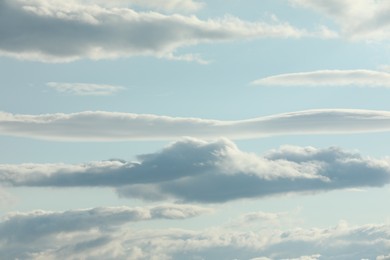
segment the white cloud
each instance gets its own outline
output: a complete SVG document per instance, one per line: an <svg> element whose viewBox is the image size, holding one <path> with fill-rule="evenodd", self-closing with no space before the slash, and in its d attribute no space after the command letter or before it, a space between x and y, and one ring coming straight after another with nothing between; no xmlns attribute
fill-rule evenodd
<svg viewBox="0 0 390 260"><path fill-rule="evenodd" d="M338 189L366 187L382 187L390 182L390 161L386 159L376 159L368 158L333 147L326 149L318 149L311 147L299 147L285 146L278 150L271 151L264 156L241 152L235 144L225 139L209 142L193 139L186 139L173 143L159 152L139 156L139 162L113 161L92 162L88 164L71 165L59 164L0 164L0 183L16 186L43 187L80 187L84 186L99 187L107 186L116 188L119 195L123 197L134 198L140 198L146 200L168 200L193 201L207 203L218 203L247 198L260 198L279 194L328 191Z"/></svg>
<svg viewBox="0 0 390 260"><path fill-rule="evenodd" d="M341 259L346 260L365 259L386 259L386 255L390 248L390 226L370 224L359 226L351 226L344 222L334 227L305 229L301 228L282 230L278 228L246 232L229 230L219 227L213 227L206 230L193 231L178 229L160 229L152 230L134 229L125 225L126 214L117 215L105 212L72 211L60 213L41 213L18 214L0 222L0 229L5 232L0 232L0 254L10 260L15 258L30 259L122 259L126 258L137 259L286 259L312 260L317 259ZM98 215L103 215L100 221Z"/></svg>
<svg viewBox="0 0 390 260"><path fill-rule="evenodd" d="M76 95L87 95L100 96L111 95L117 92L125 89L124 87L118 86L99 84L77 83L66 83L52 82L48 82L46 85L49 87L54 89L59 92L64 93Z"/></svg>
<svg viewBox="0 0 390 260"><path fill-rule="evenodd" d="M311 110L267 116L248 120L228 121L210 120L195 118L186 118L141 114L136 114L98 111L94 112L90 111L68 114L20 115L0 112L0 135L18 136L49 140L64 141L112 141L135 140L171 140L185 136L190 136L198 138L214 139L222 136L233 139L245 139L279 135L306 134L330 134L390 131L390 112L386 111L339 109L325 109L323 110Z"/></svg>
<svg viewBox="0 0 390 260"><path fill-rule="evenodd" d="M87 5L75 2L40 0L0 0L0 30L2 34L0 41L0 54L17 58L56 62L70 61L82 58L99 59L108 58L127 57L135 55L151 55L159 57L176 58L188 60L203 61L202 59L191 54L177 57L173 54L178 48L197 44L267 37L292 37L296 38L306 36L325 37L329 34L322 31L309 33L305 30L301 30L283 22L248 22L229 16L217 19L202 20L194 16L172 15L166 15L154 12L139 12L126 8L113 8L94 5ZM166 7L175 2L165 1ZM163 2L159 1L157 6Z"/></svg>
<svg viewBox="0 0 390 260"><path fill-rule="evenodd" d="M390 88L390 73L370 70L319 70L317 71L282 74L272 76L259 79L252 82L253 85L270 86L300 86L307 87L340 86L374 87L383 87Z"/></svg>
<svg viewBox="0 0 390 260"><path fill-rule="evenodd" d="M341 1L337 0L318 0L314 1L308 0L289 0L294 5L301 6L307 8L312 9L325 15L332 19L340 28L345 37L354 40L379 41L388 41L390 38L390 16L388 15L390 11L390 2L385 0L345 0Z"/></svg>

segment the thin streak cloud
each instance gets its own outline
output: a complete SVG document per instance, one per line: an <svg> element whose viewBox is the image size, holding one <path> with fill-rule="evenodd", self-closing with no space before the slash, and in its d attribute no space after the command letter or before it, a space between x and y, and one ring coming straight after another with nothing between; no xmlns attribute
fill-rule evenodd
<svg viewBox="0 0 390 260"><path fill-rule="evenodd" d="M287 87L291 86L306 87L335 87L339 86L341 87L345 86L366 87L379 87L390 88L390 73L370 70L319 70L317 71L282 74L262 78L251 82L252 85L267 86L274 86Z"/></svg>
<svg viewBox="0 0 390 260"><path fill-rule="evenodd" d="M214 139L222 136L232 139L248 139L279 135L312 134L334 134L379 132L390 131L390 112L386 111L342 109L326 109L322 110L309 110L261 117L247 120L227 121L192 118L185 118L143 114L136 114L98 111L94 112L90 111L68 114L23 115L0 112L0 135L15 136L58 141L114 141L137 140L173 140L185 136L189 136L197 138Z"/></svg>
<svg viewBox="0 0 390 260"><path fill-rule="evenodd" d="M109 85L103 84L99 84L77 83L70 83L52 82L48 82L46 85L51 88L61 93L63 93L82 96L88 96L86 95L95 96L101 96L112 95L116 93L125 89L124 87L120 86Z"/></svg>

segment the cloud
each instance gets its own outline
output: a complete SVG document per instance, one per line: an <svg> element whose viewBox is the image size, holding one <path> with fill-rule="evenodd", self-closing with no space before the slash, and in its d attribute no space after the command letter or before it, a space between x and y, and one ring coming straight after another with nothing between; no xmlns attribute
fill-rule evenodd
<svg viewBox="0 0 390 260"><path fill-rule="evenodd" d="M97 4L101 6L116 7L124 7L131 6L144 8L162 11L175 12L179 11L182 12L195 12L203 8L205 4L202 2L190 0L172 0L168 1L164 0L108 0L110 1L104 0L72 0L77 3L93 4Z"/></svg>
<svg viewBox="0 0 390 260"><path fill-rule="evenodd" d="M94 162L87 164L72 165L58 164L18 164L14 165L4 164L0 165L0 183L15 186L44 187L76 187L87 186L98 187L107 186L116 188L119 196L130 198L140 198L146 200L171 200L210 203L221 203L233 200L248 198L260 198L278 194L327 191L339 189L366 187L382 187L390 182L390 161L386 159L372 159L334 147L323 149L318 149L311 147L284 146L278 150L273 150L263 156L243 152L233 143L226 139L208 142L200 140L187 138L171 144L159 152L138 156L139 162L113 161Z"/></svg>
<svg viewBox="0 0 390 260"><path fill-rule="evenodd" d="M117 207L103 207L90 209L72 210L61 212L51 212L39 210L27 213L10 213L3 217L0 223L0 251L2 256L8 259L20 258L35 258L23 251L28 251L32 252L42 250L47 247L46 242L51 246L57 246L71 242L77 242L79 249L83 247L98 246L109 241L109 234L131 222L160 219L170 219L175 220L195 217L205 213L209 213L211 210L203 207L190 205L164 205L155 207L141 208ZM107 234L100 237L95 236L100 234ZM83 237L88 239L83 243Z"/></svg>
<svg viewBox="0 0 390 260"><path fill-rule="evenodd" d="M82 210L57 213L45 212L20 213L13 216L9 215L7 219L0 222L0 252L2 256L8 259L20 258L25 259L120 259L128 258L133 259L264 259L311 259L341 259L345 260L360 259L385 259L390 247L390 226L370 224L358 226L351 226L345 222L340 222L337 226L326 228L296 228L283 230L278 228L267 228L263 230L253 231L227 230L218 226L196 231L177 229L136 229L126 225L128 218L133 219L133 215L118 209L114 210L96 210Z"/></svg>
<svg viewBox="0 0 390 260"><path fill-rule="evenodd" d="M248 22L229 16L217 19L202 20L194 16L172 15L166 15L154 12L140 12L127 8L113 8L95 5L87 5L75 2L70 2L43 0L0 0L0 31L2 36L0 40L0 54L17 58L53 62L65 62L83 58L96 59L102 59L133 56L138 55L152 55L158 57L171 59L177 57L173 54L178 48L203 43L208 43L247 39L271 37L292 37L297 38L306 36L321 37L329 37L323 30L310 33L305 30L300 30L286 23L277 21L272 23L256 22ZM185 60L203 60L189 54L180 57ZM180 2L164 1L166 6ZM160 5L163 1L158 1L156 5Z"/></svg>
<svg viewBox="0 0 390 260"><path fill-rule="evenodd" d="M252 82L253 85L270 86L280 86L284 87L295 86L311 87L336 86L346 86L369 87L383 87L390 88L390 73L370 70L320 70L316 71L282 74L272 76L259 79Z"/></svg>
<svg viewBox="0 0 390 260"><path fill-rule="evenodd" d="M289 0L294 5L311 9L323 14L330 18L340 27L343 34L346 37L353 40L378 41L388 41L390 38L390 18L388 14L390 10L390 1L364 0L345 0L341 1L335 0L320 0L316 1L306 0Z"/></svg>
<svg viewBox="0 0 390 260"><path fill-rule="evenodd" d="M222 136L233 139L246 139L280 135L307 134L334 134L351 133L382 132L390 130L390 112L386 111L339 109L325 109L321 110L311 110L266 116L248 120L224 121L193 118L186 118L141 114L136 114L98 111L94 112L90 111L68 114L20 115L0 112L0 135L16 136L59 141L114 141L137 140L171 140L186 136L209 139L214 139Z"/></svg>
<svg viewBox="0 0 390 260"><path fill-rule="evenodd" d="M85 95L100 96L111 95L126 88L120 86L106 85L98 84L76 83L66 83L52 82L48 82L46 85L51 88L52 88L61 93L64 93L76 95L81 95L81 96Z"/></svg>

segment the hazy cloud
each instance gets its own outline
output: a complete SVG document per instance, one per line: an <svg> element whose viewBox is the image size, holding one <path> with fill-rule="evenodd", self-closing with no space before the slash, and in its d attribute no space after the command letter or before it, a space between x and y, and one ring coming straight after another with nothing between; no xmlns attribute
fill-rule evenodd
<svg viewBox="0 0 390 260"><path fill-rule="evenodd" d="M90 186L108 186L116 188L120 196L150 200L159 200L172 199L182 201L194 201L208 203L217 203L246 198L258 198L277 194L325 191L329 190L364 187L382 187L390 182L390 162L386 159L375 159L369 158L333 147L325 149L318 149L311 147L305 147L285 146L278 150L271 151L264 156L260 156L242 151L232 142L225 139L209 142L193 139L185 139L174 143L160 151L155 153L139 156L139 162L111 161L96 162L80 165L42 164L0 165L0 181L4 184L16 186L61 187Z"/></svg>
<svg viewBox="0 0 390 260"><path fill-rule="evenodd" d="M388 41L390 38L390 16L388 15L390 11L390 1L364 0L345 0L341 1L335 0L318 0L314 1L308 0L289 0L292 4L315 10L316 11L325 15L332 19L340 28L345 37L355 40L378 41Z"/></svg>
<svg viewBox="0 0 390 260"><path fill-rule="evenodd" d="M295 73L281 74L263 78L254 81L250 84L265 86L282 86L280 87L289 86L317 87L330 86L346 86L369 87L383 87L390 88L390 73L378 71L366 70L320 70L316 71Z"/></svg>
<svg viewBox="0 0 390 260"><path fill-rule="evenodd" d="M46 85L51 88L59 92L64 93L76 95L86 95L99 96L110 95L115 94L115 93L125 89L124 87L118 86L98 84L78 83L66 83L52 82L48 82Z"/></svg>
<svg viewBox="0 0 390 260"><path fill-rule="evenodd" d="M20 115L0 112L0 135L18 136L59 141L112 141L135 140L173 140L185 136L190 136L198 138L214 139L222 136L233 139L245 139L279 135L306 134L330 134L390 131L390 112L386 111L339 109L325 109L323 110L309 110L262 117L247 120L229 121L211 120L195 118L184 118L154 115L107 112L98 111L94 112L83 112L67 114Z"/></svg>
<svg viewBox="0 0 390 260"><path fill-rule="evenodd" d="M180 58L172 54L178 48L195 44L267 37L296 37L310 36L327 38L329 34L322 30L310 33L279 21L270 23L260 22L248 22L229 16L217 19L202 20L194 16L172 15L166 15L154 12L140 12L127 8L113 8L95 5L86 5L74 1L70 2L43 0L0 0L0 54L17 58L56 62L76 60L82 58L98 59L107 58L126 57L134 55L151 55L159 57ZM181 59L201 61L203 59L183 55ZM176 1L164 1L166 8L174 3L183 3ZM162 1L155 1L156 5L161 5ZM186 6L194 2L184 1ZM153 1L145 1L146 6ZM133 1L139 3L142 1Z"/></svg>

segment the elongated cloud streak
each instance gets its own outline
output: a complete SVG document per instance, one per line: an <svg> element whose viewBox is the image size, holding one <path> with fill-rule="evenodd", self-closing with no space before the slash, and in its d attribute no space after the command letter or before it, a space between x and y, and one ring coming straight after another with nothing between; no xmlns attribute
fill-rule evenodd
<svg viewBox="0 0 390 260"><path fill-rule="evenodd" d="M108 85L100 84L76 83L68 83L52 82L48 82L46 85L51 88L61 93L65 93L74 95L87 96L85 95L98 96L102 96L115 94L117 92L124 90L125 88L121 86Z"/></svg>
<svg viewBox="0 0 390 260"><path fill-rule="evenodd" d="M256 138L277 135L306 134L330 134L390 131L390 112L382 111L335 109L327 110L310 110L262 117L248 120L230 121L209 120L196 118L182 118L152 115L106 112L84 112L68 114L24 115L5 113L0 113L0 135L17 136L60 141L112 141L135 140L172 140L184 136L190 136L198 138L214 139L222 136L233 139L243 139Z"/></svg>
<svg viewBox="0 0 390 260"><path fill-rule="evenodd" d="M196 44L268 37L300 37L313 35L317 37L327 37L328 33L321 32L309 33L304 30L297 29L287 23L279 23L247 22L234 17L227 17L219 19L202 20L194 16L172 15L166 15L154 12L139 12L126 8L110 8L93 5L86 5L70 2L43 0L0 0L0 54L17 58L56 62L70 61L82 58L99 59L107 58L126 57L137 55L150 55L174 59L173 53L178 48ZM191 59L188 55L176 59Z"/></svg>
<svg viewBox="0 0 390 260"><path fill-rule="evenodd" d="M370 70L321 70L317 71L295 73L281 74L259 79L252 82L253 85L268 86L302 86L307 87L340 86L374 87L383 87L390 88L390 73Z"/></svg>
<svg viewBox="0 0 390 260"><path fill-rule="evenodd" d="M283 147L279 150L269 152L265 157L243 152L233 143L226 139L210 142L192 139L185 139L174 143L159 152L139 156L139 162L111 161L95 162L87 164L72 165L56 164L42 164L0 165L0 183L15 186L44 187L75 187L85 186L100 187L104 186L115 187L120 196L131 198L140 198L146 200L169 200L192 201L208 203L217 203L246 198L258 198L278 194L325 191L339 189L365 187L380 187L390 183L390 162L386 159L378 160L364 157L358 154L345 151L338 148L316 149L312 147Z"/></svg>

